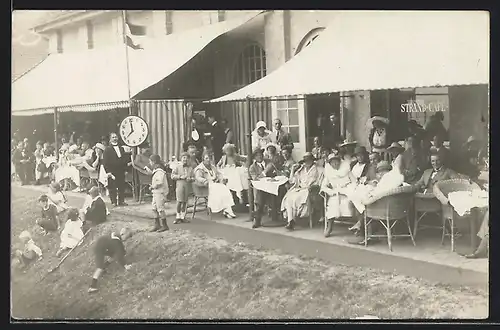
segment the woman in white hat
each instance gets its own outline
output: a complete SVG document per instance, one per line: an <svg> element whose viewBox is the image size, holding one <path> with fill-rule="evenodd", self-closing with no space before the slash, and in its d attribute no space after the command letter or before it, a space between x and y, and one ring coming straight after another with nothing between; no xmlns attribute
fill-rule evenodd
<svg viewBox="0 0 500 330"><path fill-rule="evenodd" d="M236 153L236 148L234 144L228 144L223 145L222 149L223 155L217 164L217 168L228 181L227 186L230 190L235 192L241 205L243 204L242 195L242 191L248 189L248 178L244 170L243 166L246 158L241 156Z"/></svg>
<svg viewBox="0 0 500 330"><path fill-rule="evenodd" d="M258 121L255 129L252 133L252 150L256 149L257 148L265 149L266 148L268 144L273 142L273 135L271 131L267 129L267 124L263 121Z"/></svg>
<svg viewBox="0 0 500 330"><path fill-rule="evenodd" d="M374 116L368 120L367 124L370 128L369 142L373 151L379 153L384 151L389 145L388 129L389 121L387 118L380 116Z"/></svg>

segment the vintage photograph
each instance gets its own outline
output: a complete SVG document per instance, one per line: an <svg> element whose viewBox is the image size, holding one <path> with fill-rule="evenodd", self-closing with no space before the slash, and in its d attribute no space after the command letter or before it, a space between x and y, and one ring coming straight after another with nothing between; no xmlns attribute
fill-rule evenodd
<svg viewBox="0 0 500 330"><path fill-rule="evenodd" d="M194 10L14 10L12 14L11 129L11 322L35 320L241 320L405 320L482 319L489 318L489 235L490 15L485 11Z"/></svg>

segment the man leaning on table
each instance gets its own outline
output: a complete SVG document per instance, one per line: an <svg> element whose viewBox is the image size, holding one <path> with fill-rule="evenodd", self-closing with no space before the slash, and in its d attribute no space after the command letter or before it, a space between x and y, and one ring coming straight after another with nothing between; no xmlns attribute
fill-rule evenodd
<svg viewBox="0 0 500 330"><path fill-rule="evenodd" d="M448 168L444 164L444 153L436 151L431 151L431 155L430 157L432 168L425 170L421 177L415 184L419 189L419 191L426 193L432 193L432 189L435 183L445 180L454 179L460 178L460 175L454 171Z"/></svg>

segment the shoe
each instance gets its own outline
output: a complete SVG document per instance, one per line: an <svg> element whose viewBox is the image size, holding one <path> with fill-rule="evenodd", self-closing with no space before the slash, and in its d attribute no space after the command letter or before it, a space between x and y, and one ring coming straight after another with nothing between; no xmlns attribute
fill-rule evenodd
<svg viewBox="0 0 500 330"><path fill-rule="evenodd" d="M159 218L155 218L155 222L154 226L150 231L150 232L154 232L158 231L161 227L160 225L160 221Z"/></svg>
<svg viewBox="0 0 500 330"><path fill-rule="evenodd" d="M325 229L324 233L324 237L330 237L331 233L332 233L333 229L334 220L326 220L327 222L327 227Z"/></svg>
<svg viewBox="0 0 500 330"><path fill-rule="evenodd" d="M181 222L185 223L189 223L191 222L187 219L186 218L186 212L182 212L181 215Z"/></svg>
<svg viewBox="0 0 500 330"><path fill-rule="evenodd" d="M118 206L128 206L128 204L124 202L120 202L122 203L118 203Z"/></svg>
<svg viewBox="0 0 500 330"><path fill-rule="evenodd" d="M161 219L161 225L162 225L160 229L157 230L157 232L163 232L169 230L169 228L167 224L167 220L165 219Z"/></svg>
<svg viewBox="0 0 500 330"><path fill-rule="evenodd" d="M88 290L88 293L94 293L94 292L98 291L98 289L94 287L90 287Z"/></svg>
<svg viewBox="0 0 500 330"><path fill-rule="evenodd" d="M179 224L183 221L181 219L177 218L173 221L173 224Z"/></svg>
<svg viewBox="0 0 500 330"><path fill-rule="evenodd" d="M228 211L224 210L226 211L223 211L223 215L227 218L232 219L236 218L236 215L231 211L232 212Z"/></svg>
<svg viewBox="0 0 500 330"><path fill-rule="evenodd" d="M252 229L255 229L261 227L261 219L259 218L254 218L253 221Z"/></svg>
<svg viewBox="0 0 500 330"><path fill-rule="evenodd" d="M295 226L295 222L296 221L292 220L285 226L285 230L286 229L290 231L293 231Z"/></svg>

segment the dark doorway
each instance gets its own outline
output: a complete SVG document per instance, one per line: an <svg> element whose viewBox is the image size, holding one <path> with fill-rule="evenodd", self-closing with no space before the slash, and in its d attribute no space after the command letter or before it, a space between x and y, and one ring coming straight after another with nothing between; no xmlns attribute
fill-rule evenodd
<svg viewBox="0 0 500 330"><path fill-rule="evenodd" d="M311 150L314 137L321 136L325 126L328 126L329 116L334 112L340 120L340 93L332 93L328 94L307 96L306 101L306 146L307 150ZM338 133L341 135L342 131ZM339 129L340 131L340 124Z"/></svg>

